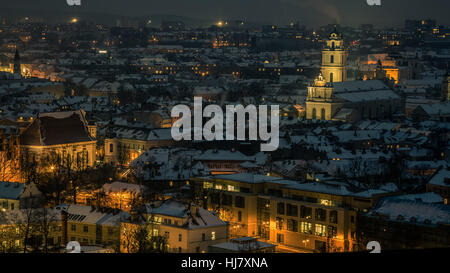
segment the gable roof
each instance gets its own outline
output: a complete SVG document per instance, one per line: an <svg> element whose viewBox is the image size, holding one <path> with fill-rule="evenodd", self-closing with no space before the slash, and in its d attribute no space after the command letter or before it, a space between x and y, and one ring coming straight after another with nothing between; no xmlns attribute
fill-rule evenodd
<svg viewBox="0 0 450 273"><path fill-rule="evenodd" d="M90 134L87 127L87 122L81 109L77 111L59 112L39 114L37 118L27 127L20 137L20 145L31 145L44 146L73 143L91 141L95 140Z"/></svg>

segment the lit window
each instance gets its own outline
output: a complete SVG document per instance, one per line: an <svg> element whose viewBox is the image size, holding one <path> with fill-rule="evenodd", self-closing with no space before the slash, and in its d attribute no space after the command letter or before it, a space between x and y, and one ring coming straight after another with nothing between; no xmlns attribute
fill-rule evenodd
<svg viewBox="0 0 450 273"><path fill-rule="evenodd" d="M318 236L326 236L326 225L319 224L315 224L315 235Z"/></svg>
<svg viewBox="0 0 450 273"><path fill-rule="evenodd" d="M301 231L302 233L311 234L312 232L312 223L306 222L301 222Z"/></svg>
<svg viewBox="0 0 450 273"><path fill-rule="evenodd" d="M212 232L211 233L211 240L215 240L216 238L216 232L214 231Z"/></svg>

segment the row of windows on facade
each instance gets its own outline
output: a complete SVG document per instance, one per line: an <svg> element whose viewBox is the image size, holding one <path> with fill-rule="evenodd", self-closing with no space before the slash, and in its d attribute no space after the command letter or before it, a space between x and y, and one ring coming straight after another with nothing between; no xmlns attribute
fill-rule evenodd
<svg viewBox="0 0 450 273"><path fill-rule="evenodd" d="M223 190L233 192L235 192L250 193L250 188L237 186L231 185L216 184L211 182L204 182L203 184L203 188L206 189L212 189ZM223 165L208 164L210 169L217 168L222 168ZM233 165L225 165L228 168L232 168L235 166Z"/></svg>
<svg viewBox="0 0 450 273"><path fill-rule="evenodd" d="M140 146L139 144L133 144L127 143L129 144L120 144L118 145L120 149L121 148L134 149L145 150L145 145ZM111 154L112 153L114 152L114 144L111 143L109 146L109 150Z"/></svg>
<svg viewBox="0 0 450 273"><path fill-rule="evenodd" d="M216 232L214 231L211 232L210 240L214 241L215 239L216 241ZM170 232L166 231L164 234L164 235L168 240L170 237ZM178 241L181 242L183 241L183 237L182 234L178 234ZM202 241L206 241L206 233L202 233ZM155 232L154 233L155 235Z"/></svg>
<svg viewBox="0 0 450 273"><path fill-rule="evenodd" d="M286 230L294 232L298 232L307 234L324 237L337 238L337 227L332 225L315 224L308 222L303 221L299 223L297 220L291 219L287 220ZM284 219L277 216L276 221L276 226L277 230L284 230Z"/></svg>
<svg viewBox="0 0 450 273"><path fill-rule="evenodd" d="M211 193L210 196L211 204L219 204L227 206L232 206L233 204L233 196L227 194L223 194L221 195L218 193ZM234 199L234 206L238 208L245 208L245 197L239 196L235 196Z"/></svg>
<svg viewBox="0 0 450 273"><path fill-rule="evenodd" d="M280 201L277 205L277 214L281 215L285 215L289 216L298 217L299 213L298 212L298 205L286 204ZM307 219L312 219L313 214L313 208L305 206L300 206L300 217ZM320 221L326 221L327 215L327 210L320 208L315 208L315 220ZM336 224L338 223L338 213L335 209L329 212L329 222ZM354 216L351 216L351 222L354 223Z"/></svg>
<svg viewBox="0 0 450 273"><path fill-rule="evenodd" d="M83 227L83 231L84 233L88 233L89 231L89 226L85 225ZM77 230L77 225L73 224L71 226L71 231L72 231L76 232ZM106 229L108 230L108 234L110 235L114 234L114 230L115 229L111 228Z"/></svg>

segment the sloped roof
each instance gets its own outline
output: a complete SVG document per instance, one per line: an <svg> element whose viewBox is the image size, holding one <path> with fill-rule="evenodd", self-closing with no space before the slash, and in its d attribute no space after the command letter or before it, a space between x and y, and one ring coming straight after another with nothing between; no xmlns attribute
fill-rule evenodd
<svg viewBox="0 0 450 273"><path fill-rule="evenodd" d="M40 114L26 130L21 134L20 139L21 145L34 145L43 146L63 144L92 141L95 139L89 134L86 121L83 114L80 109L80 111L57 112Z"/></svg>
<svg viewBox="0 0 450 273"><path fill-rule="evenodd" d="M18 200L21 194L23 193L25 184L21 183L20 183L0 182L0 198L3 199L9 199Z"/></svg>

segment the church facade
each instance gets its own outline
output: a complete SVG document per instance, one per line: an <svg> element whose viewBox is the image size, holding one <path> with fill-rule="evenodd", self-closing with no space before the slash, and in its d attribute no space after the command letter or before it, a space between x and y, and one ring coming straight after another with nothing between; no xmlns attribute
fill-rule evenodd
<svg viewBox="0 0 450 273"><path fill-rule="evenodd" d="M347 71L347 51L344 46L342 35L335 30L330 35L322 51L322 66L321 73L308 88L308 94L306 100L306 118L316 120L332 120L352 122L366 118L374 119L381 118L388 118L393 114L401 110L401 97L393 91L381 80L353 81L346 81Z"/></svg>

